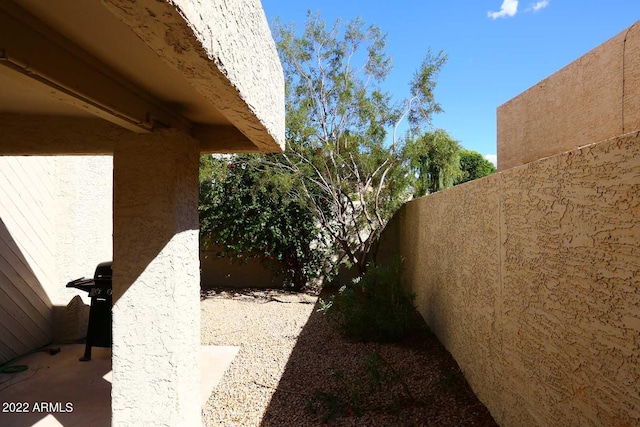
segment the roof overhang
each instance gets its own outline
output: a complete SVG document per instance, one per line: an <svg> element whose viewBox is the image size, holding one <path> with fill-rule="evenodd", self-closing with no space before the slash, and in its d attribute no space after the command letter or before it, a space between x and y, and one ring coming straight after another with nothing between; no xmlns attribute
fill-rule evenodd
<svg viewBox="0 0 640 427"><path fill-rule="evenodd" d="M173 1L143 0L50 0L20 0L14 3L6 1L0 2L0 123L14 123L12 138L0 137L0 154L78 154L83 153L110 154L113 141L120 132L143 133L166 127L177 128L199 140L202 152L278 152L284 148L284 84L282 70L259 0L247 0L239 2L180 0ZM85 136L91 124L101 123L93 128L106 134L73 143L67 150L62 144L45 147L51 141L30 142L25 140L24 149L8 145L21 138L19 125L35 124L24 136L37 135L38 126L49 126L53 117L64 119L65 127L56 126L60 142Z"/></svg>

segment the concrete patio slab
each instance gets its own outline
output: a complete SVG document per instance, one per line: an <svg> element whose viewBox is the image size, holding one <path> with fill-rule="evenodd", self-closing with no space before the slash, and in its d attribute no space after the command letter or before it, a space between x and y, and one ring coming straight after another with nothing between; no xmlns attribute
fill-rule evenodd
<svg viewBox="0 0 640 427"><path fill-rule="evenodd" d="M200 389L201 407L204 407L214 389L218 384L226 371L234 359L238 352L240 347L234 346L201 346L200 359Z"/></svg>
<svg viewBox="0 0 640 427"><path fill-rule="evenodd" d="M60 353L52 356L44 352L35 353L21 359L14 364L29 365L29 370L15 374L0 374L0 427L109 427L111 423L111 348L93 348L91 362L79 362L78 359L83 355L84 345L77 345L55 345L51 347L61 348ZM237 354L239 347L229 346L201 346L200 358L201 383L200 387L201 405L206 403L210 395Z"/></svg>

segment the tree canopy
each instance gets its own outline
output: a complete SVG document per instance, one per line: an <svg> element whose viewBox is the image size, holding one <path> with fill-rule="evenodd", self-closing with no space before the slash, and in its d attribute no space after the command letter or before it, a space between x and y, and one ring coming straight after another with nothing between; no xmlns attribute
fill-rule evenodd
<svg viewBox="0 0 640 427"><path fill-rule="evenodd" d="M310 14L303 32L297 36L294 26L275 24L274 33L286 77L287 150L282 157L281 168L297 176L301 194L320 225L343 258L364 273L371 249L391 215L409 197L412 178L403 157L402 142L397 137L397 124L407 117L412 132L416 133L431 122L431 116L442 109L433 96L437 76L447 57L441 52L435 55L429 50L409 83L408 98L398 101L380 87L391 71L391 59L386 52L386 35L375 25L366 26L359 18L343 24L340 20L329 28L317 14ZM386 138L393 128L392 141Z"/></svg>
<svg viewBox="0 0 640 427"><path fill-rule="evenodd" d="M416 179L414 186L414 197L419 197L451 187L462 175L460 160L460 147L459 142L450 137L447 132L441 129L430 132L426 132L419 136L414 138L409 137L406 142L404 155L411 169L415 173Z"/></svg>
<svg viewBox="0 0 640 427"><path fill-rule="evenodd" d="M456 180L456 184L459 184L481 178L496 172L495 166L489 161L483 157L479 152L463 149L460 152L460 167L461 173L460 177Z"/></svg>
<svg viewBox="0 0 640 427"><path fill-rule="evenodd" d="M285 75L286 101L286 152L275 155L246 155L234 157L232 161L216 160L203 167L201 206L202 233L211 233L230 255L241 258L261 253L278 260L286 259L291 267L290 276L294 282L306 280L321 268L315 254L331 261L334 267L342 263L354 266L363 274L374 256L375 244L387 222L398 207L412 197L419 196L451 186L462 177L459 144L444 131L431 129L431 116L443 110L433 97L438 75L447 58L444 53L427 50L407 87L406 97L399 99L384 90L383 86L391 70L391 59L386 50L386 35L375 25L366 25L359 19L327 25L318 14L310 14L300 34L292 24L274 23L272 29ZM398 131L404 121L409 125L406 134L400 136Z"/></svg>

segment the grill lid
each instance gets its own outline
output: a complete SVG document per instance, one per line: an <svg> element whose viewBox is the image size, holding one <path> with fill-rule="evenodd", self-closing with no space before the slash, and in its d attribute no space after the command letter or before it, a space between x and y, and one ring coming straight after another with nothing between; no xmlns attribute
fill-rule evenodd
<svg viewBox="0 0 640 427"><path fill-rule="evenodd" d="M112 261L99 263L94 273L94 278L80 278L72 281L67 284L66 287L71 288L76 288L88 292L91 297L103 295L111 295L112 281Z"/></svg>
<svg viewBox="0 0 640 427"><path fill-rule="evenodd" d="M96 268L94 275L94 280L98 281L99 280L105 280L112 281L112 261L107 262L103 262L99 264Z"/></svg>

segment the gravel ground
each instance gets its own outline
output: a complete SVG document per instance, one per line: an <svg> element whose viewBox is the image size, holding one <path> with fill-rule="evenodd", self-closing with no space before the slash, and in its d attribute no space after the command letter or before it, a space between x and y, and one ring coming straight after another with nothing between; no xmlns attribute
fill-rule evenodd
<svg viewBox="0 0 640 427"><path fill-rule="evenodd" d="M317 296L273 290L211 290L202 296L202 345L240 345L239 353L212 394L203 412L204 426L272 426L276 427L329 425L334 426L496 426L490 414L472 393L455 362L433 335L428 332L399 344L357 343L344 340L328 324L324 316L316 312Z"/></svg>

